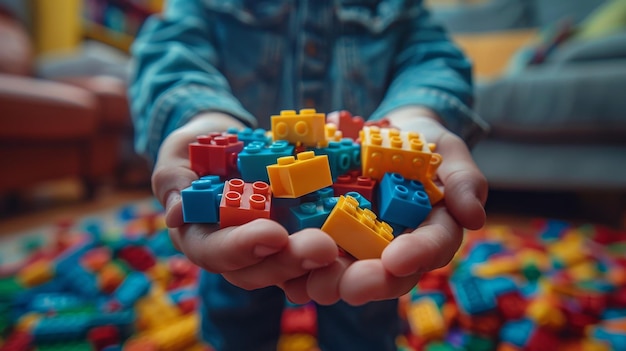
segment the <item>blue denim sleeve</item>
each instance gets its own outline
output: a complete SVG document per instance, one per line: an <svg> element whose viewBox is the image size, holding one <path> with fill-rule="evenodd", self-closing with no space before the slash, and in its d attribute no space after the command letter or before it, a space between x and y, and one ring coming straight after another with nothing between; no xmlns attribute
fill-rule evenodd
<svg viewBox="0 0 626 351"><path fill-rule="evenodd" d="M420 105L434 110L443 120L447 128L464 139L470 147L483 137L489 128L488 124L477 115L472 109L474 101L471 63L450 39L444 29L432 20L429 12L419 4L410 24L410 32L395 60L395 67L393 80L383 100L371 118L380 119L396 108L411 105Z"/></svg>
<svg viewBox="0 0 626 351"><path fill-rule="evenodd" d="M256 120L240 103L232 94L227 81L217 68L218 56L211 41L211 20L200 0L170 0L164 12L159 16L154 16L147 20L132 47L133 60L129 95L136 137L134 146L138 152L147 156L153 161L156 159L159 147L163 139L174 130L183 125L192 117L203 111L220 111L231 115L251 126L256 125Z"/></svg>

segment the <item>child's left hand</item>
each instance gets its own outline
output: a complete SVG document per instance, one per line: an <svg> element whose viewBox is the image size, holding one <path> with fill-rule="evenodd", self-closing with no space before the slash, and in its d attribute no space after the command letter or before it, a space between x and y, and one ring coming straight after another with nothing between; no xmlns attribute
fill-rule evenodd
<svg viewBox="0 0 626 351"><path fill-rule="evenodd" d="M389 299L399 297L415 286L423 273L444 266L450 262L462 242L464 228L478 229L484 225L486 217L484 207L488 190L487 181L474 162L466 144L458 137L443 127L432 111L417 107L395 110L388 118L394 126L402 130L418 131L424 135L427 141L437 144L437 152L442 155L443 161L437 172L439 180L444 187L445 198L435 206L426 221L418 228L411 232L400 235L391 242L383 252L381 259L355 260L348 257L340 257L332 264L323 268L314 270L308 275L282 284L282 288L293 302L305 302L311 299L321 304L331 304L341 299L350 304L359 305L372 301Z"/></svg>

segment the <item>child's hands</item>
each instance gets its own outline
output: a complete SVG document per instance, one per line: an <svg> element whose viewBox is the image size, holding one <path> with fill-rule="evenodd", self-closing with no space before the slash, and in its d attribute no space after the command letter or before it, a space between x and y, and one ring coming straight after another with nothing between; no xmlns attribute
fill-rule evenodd
<svg viewBox="0 0 626 351"><path fill-rule="evenodd" d="M233 284L246 289L253 289L273 285L283 285L287 281L305 278L311 269L323 267L335 261L338 253L336 245L330 237L317 229L309 229L291 235L279 224L269 220L259 219L245 225L221 229L216 225L184 224L180 191L190 185L198 176L190 168L188 153L188 144L196 140L197 135L218 131L223 131L230 127L244 128L236 119L222 113L206 113L196 117L188 123L168 136L162 144L152 177L153 192L165 207L165 219L174 245L180 250L194 263L211 272L220 273Z"/></svg>
<svg viewBox="0 0 626 351"><path fill-rule="evenodd" d="M417 229L412 232L398 236L383 252L381 259L356 261L346 257L339 257L335 263L314 271L309 276L306 286L298 285L288 285L284 288L290 298L296 302L303 302L310 298L322 304L330 304L342 299L351 304L357 305L372 301L398 297L409 291L418 281L422 273L444 266L450 261L460 246L463 236L463 228L477 229L483 226L485 221L484 205L487 195L487 182L473 161L470 153L464 142L441 125L432 111L415 107L395 111L389 117L392 125L402 130L417 131L425 135L426 140L437 145L436 151L442 155L443 161L438 170L438 177L444 187L445 199L435 206L426 221Z"/></svg>

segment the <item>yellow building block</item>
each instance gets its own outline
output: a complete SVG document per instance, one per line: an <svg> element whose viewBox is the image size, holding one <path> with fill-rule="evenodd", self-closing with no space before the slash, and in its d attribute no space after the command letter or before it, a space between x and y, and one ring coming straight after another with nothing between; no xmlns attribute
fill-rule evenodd
<svg viewBox="0 0 626 351"><path fill-rule="evenodd" d="M39 260L30 264L19 271L17 275L17 279L23 286L27 287L31 287L35 286L40 285L50 280L54 275L54 270L51 264L47 261L43 260Z"/></svg>
<svg viewBox="0 0 626 351"><path fill-rule="evenodd" d="M267 170L272 193L275 197L282 198L296 198L329 186L333 185L328 157L325 155L320 155L316 156L313 151L306 151L297 154L297 160L292 156L288 156L282 157L277 160L277 164L267 166Z"/></svg>
<svg viewBox="0 0 626 351"><path fill-rule="evenodd" d="M500 257L490 260L487 262L476 265L472 268L472 272L476 275L480 277L487 278L491 278L496 277L502 275L515 273L520 271L521 267L520 261L516 257L510 256Z"/></svg>
<svg viewBox="0 0 626 351"><path fill-rule="evenodd" d="M443 317L436 304L431 298L422 298L408 306L407 316L407 320L413 334L425 340L434 340L443 338L445 334L446 330Z"/></svg>
<svg viewBox="0 0 626 351"><path fill-rule="evenodd" d="M557 329L562 327L566 322L566 317L557 306L555 301L554 301L548 296L535 298L526 309L526 316L535 321L538 325Z"/></svg>
<svg viewBox="0 0 626 351"><path fill-rule="evenodd" d="M302 145L305 146L315 147L324 142L326 138L325 129L325 114L319 113L314 109L301 109L299 114L292 110L282 110L279 115L271 115L271 128L273 140L285 140L298 146Z"/></svg>
<svg viewBox="0 0 626 351"><path fill-rule="evenodd" d="M180 318L181 314L179 310L162 288L157 287L153 287L150 294L138 300L135 306L135 310L137 317L137 326L139 330L150 330L159 329L171 324Z"/></svg>
<svg viewBox="0 0 626 351"><path fill-rule="evenodd" d="M278 351L319 351L316 338L314 336L306 334L284 334L280 336L277 348Z"/></svg>
<svg viewBox="0 0 626 351"><path fill-rule="evenodd" d="M419 181L423 184L432 204L438 203L443 197L443 193L433 181L437 170L442 161L441 155L433 152L435 148L434 144L428 144L422 135L415 132L401 131L391 128L381 128L374 126L365 126L360 133L362 166L362 175L377 180L381 180L385 173L391 172L401 174L404 178Z"/></svg>
<svg viewBox="0 0 626 351"><path fill-rule="evenodd" d="M353 256L358 259L369 259L380 258L383 250L393 238L391 226L384 222L377 220L376 215L368 209L362 209L358 207L358 201L354 198L350 196L341 196L321 229L333 238L337 245Z"/></svg>
<svg viewBox="0 0 626 351"><path fill-rule="evenodd" d="M189 347L197 343L198 339L197 335L199 328L199 318L198 314L189 314L176 320L164 327L149 332L144 336L153 342L157 346L159 351L176 351L185 350Z"/></svg>

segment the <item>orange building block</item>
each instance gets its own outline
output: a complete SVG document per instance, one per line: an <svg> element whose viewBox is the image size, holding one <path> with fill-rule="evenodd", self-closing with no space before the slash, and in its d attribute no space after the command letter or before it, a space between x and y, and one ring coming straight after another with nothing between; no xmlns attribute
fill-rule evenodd
<svg viewBox="0 0 626 351"><path fill-rule="evenodd" d="M277 164L267 166L267 169L272 192L275 197L282 198L296 198L318 190L332 185L332 180L328 156L324 155L320 155L316 156L313 151L306 151L297 154L297 160L292 156L288 156L282 157L277 160Z"/></svg>
<svg viewBox="0 0 626 351"><path fill-rule="evenodd" d="M316 147L319 143L323 143L326 139L325 128L325 114L319 113L314 109L301 109L299 114L292 110L282 110L279 115L275 115L271 116L271 128L273 140L285 140L298 146L302 145L305 146Z"/></svg>
<svg viewBox="0 0 626 351"><path fill-rule="evenodd" d="M358 207L358 201L354 198L350 196L340 196L339 200L324 224L321 229L333 238L337 245L353 256L358 259L367 259L380 258L383 250L393 238L392 234L393 230L391 226L384 222L377 220L376 216L370 209L362 209Z"/></svg>
<svg viewBox="0 0 626 351"><path fill-rule="evenodd" d="M433 181L437 170L442 161L441 155L434 153L435 145L427 143L423 136L415 132L400 131L392 128L380 128L373 126L367 126L360 132L362 165L362 175L380 181L386 172L400 173L404 178L419 181L423 184L432 204L436 203L443 198L443 194Z"/></svg>
<svg viewBox="0 0 626 351"><path fill-rule="evenodd" d="M245 183L242 179L234 178L225 183L223 194L220 205L220 227L225 228L225 227L242 225L258 218L270 218L271 198L270 186L266 182L259 181L252 183Z"/></svg>

